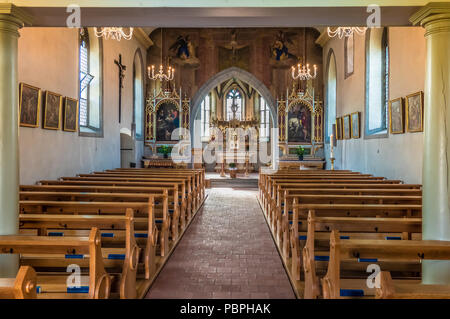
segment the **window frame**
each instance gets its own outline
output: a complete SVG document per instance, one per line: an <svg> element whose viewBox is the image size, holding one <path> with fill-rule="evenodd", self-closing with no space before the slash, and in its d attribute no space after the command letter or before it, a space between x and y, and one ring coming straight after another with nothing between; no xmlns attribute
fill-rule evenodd
<svg viewBox="0 0 450 319"><path fill-rule="evenodd" d="M203 99L200 106L201 118L200 116L201 122L201 139L204 143L204 141L209 141L209 140L211 136L210 128L211 118L211 108L212 96L210 91ZM208 135L204 135L206 124L208 124ZM208 97L208 110L206 110L205 103L205 101ZM206 114L208 111L208 122L204 121L204 118L206 118Z"/></svg>
<svg viewBox="0 0 450 319"><path fill-rule="evenodd" d="M135 139L139 141L143 141L145 133L145 103L145 76L143 60L142 55L140 48L138 48L135 53L133 61L133 111L132 126L132 130L134 133ZM136 62L136 58L138 58L140 62L141 74L141 78L140 82L142 90L141 113L142 117L141 118L141 134L138 134L137 129L136 122L137 124L136 117Z"/></svg>
<svg viewBox="0 0 450 319"><path fill-rule="evenodd" d="M245 101L245 96L238 87L231 87L227 92L224 99L225 103L225 107L226 119L227 121L231 120L228 115L229 115L228 108L228 97L233 90L237 92L238 92L240 99L241 103L240 107L240 111L239 113L237 112L236 114L240 114L238 118L238 120L242 120L243 118L244 109ZM232 114L232 113L233 112L229 113Z"/></svg>
<svg viewBox="0 0 450 319"><path fill-rule="evenodd" d="M266 142L270 141L270 109L266 100L261 96L259 96L259 106L260 126L260 131L259 138L260 142ZM263 135L262 137L261 130L264 124L264 137ZM264 102L264 110L262 110L262 102Z"/></svg>
<svg viewBox="0 0 450 319"><path fill-rule="evenodd" d="M104 138L103 109L103 97L104 93L103 76L103 43L102 38L95 38L98 42L98 53L99 73L98 78L100 90L99 91L99 101L98 105L99 109L98 111L99 115L99 127L95 127L89 124L90 120L90 107L89 102L91 98L90 85L88 88L88 95L87 120L88 126L83 126L78 123L78 136L85 137ZM89 40L88 47L88 63L89 67L88 70L90 71L91 56L92 52L91 41L92 35L94 35L93 31L88 28L83 28L87 34ZM80 61L78 60L78 88L77 91L78 99L80 99ZM82 38L80 34L78 36L78 59L80 58L80 50L81 42ZM79 106L79 113L81 112L81 108ZM80 120L80 113L79 115L79 122Z"/></svg>
<svg viewBox="0 0 450 319"><path fill-rule="evenodd" d="M389 125L388 108L390 81L390 77L389 38L388 34L389 28L387 27L383 27L383 31L381 39L382 68L381 69L382 74L381 93L380 95L381 103L382 124L380 128L370 130L369 125L370 117L369 119L370 95L370 50L371 28L367 29L365 37L365 118L364 139L385 138L389 137L389 132L388 127Z"/></svg>
<svg viewBox="0 0 450 319"><path fill-rule="evenodd" d="M325 112L325 117L324 121L325 125L325 131L324 129L325 135L325 144L329 144L330 142L330 133L328 130L329 108L329 103L328 105L329 97L329 85L328 81L330 68L331 58L334 57L335 64L336 86L335 110L335 112L334 124L336 123L337 111L338 107L337 106L338 81L338 72L336 56L333 49L330 49L328 53L327 60L325 80L325 98L326 106L324 114ZM331 132L335 135L336 135L336 132Z"/></svg>

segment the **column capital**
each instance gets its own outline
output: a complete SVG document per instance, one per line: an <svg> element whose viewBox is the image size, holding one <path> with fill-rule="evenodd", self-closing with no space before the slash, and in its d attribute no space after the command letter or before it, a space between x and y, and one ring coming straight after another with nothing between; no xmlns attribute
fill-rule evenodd
<svg viewBox="0 0 450 319"><path fill-rule="evenodd" d="M31 26L32 22L32 16L28 12L23 9L16 6L10 3L0 3L0 22L5 23L9 23L16 26L18 29L25 26Z"/></svg>
<svg viewBox="0 0 450 319"><path fill-rule="evenodd" d="M420 10L410 17L410 22L414 25L419 25L425 28L426 30L425 36L436 33L445 32L450 32L450 3L446 2L431 2L424 6Z"/></svg>

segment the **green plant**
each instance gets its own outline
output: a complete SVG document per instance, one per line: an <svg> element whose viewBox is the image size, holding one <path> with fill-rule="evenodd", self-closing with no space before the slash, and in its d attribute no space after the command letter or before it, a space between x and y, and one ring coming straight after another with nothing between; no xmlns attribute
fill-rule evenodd
<svg viewBox="0 0 450 319"><path fill-rule="evenodd" d="M296 154L299 156L303 156L305 152L305 150L302 146L298 146L298 148L296 150Z"/></svg>
<svg viewBox="0 0 450 319"><path fill-rule="evenodd" d="M159 149L159 150L162 154L167 155L171 152L171 148L166 145L162 145Z"/></svg>
<svg viewBox="0 0 450 319"><path fill-rule="evenodd" d="M236 166L236 164L234 163L230 163L229 166L231 168L235 168Z"/></svg>

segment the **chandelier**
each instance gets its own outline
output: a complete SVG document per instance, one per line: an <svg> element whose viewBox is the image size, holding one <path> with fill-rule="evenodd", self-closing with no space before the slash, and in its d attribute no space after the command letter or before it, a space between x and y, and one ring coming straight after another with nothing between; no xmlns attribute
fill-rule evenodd
<svg viewBox="0 0 450 319"><path fill-rule="evenodd" d="M292 77L294 80L298 79L302 80L306 80L315 79L317 75L317 67L315 64L313 67L315 72L311 73L311 68L310 70L309 64L303 65L298 63L297 68L297 72L295 66L292 66Z"/></svg>
<svg viewBox="0 0 450 319"><path fill-rule="evenodd" d="M312 74L310 69L309 64L302 64L298 63L297 68L294 66L292 66L291 73L293 79L295 80L299 79L300 80L308 80L315 79L317 76L317 67L315 64L313 65L314 71ZM304 28L304 36L303 57L303 61L306 61L306 51L307 53L306 46L307 46L306 39L306 28Z"/></svg>
<svg viewBox="0 0 450 319"><path fill-rule="evenodd" d="M165 81L169 82L169 81L173 80L174 76L175 69L169 65L168 64L167 72L164 72L164 69L162 61L163 59L163 32L161 27L161 53L160 51L161 62L159 70L156 74L155 71L155 66L153 65L148 67L148 77L152 80L156 80Z"/></svg>
<svg viewBox="0 0 450 319"><path fill-rule="evenodd" d="M98 37L102 37L106 40L110 39L120 41L122 38L126 40L131 40L131 39L133 35L133 27L129 27L129 33L127 34L122 27L104 27L100 28L94 27L95 35Z"/></svg>
<svg viewBox="0 0 450 319"><path fill-rule="evenodd" d="M353 35L355 33L362 35L366 32L367 28L365 27L338 27L334 30L330 27L327 28L328 36L331 38L337 36L340 40L344 37L349 37Z"/></svg>

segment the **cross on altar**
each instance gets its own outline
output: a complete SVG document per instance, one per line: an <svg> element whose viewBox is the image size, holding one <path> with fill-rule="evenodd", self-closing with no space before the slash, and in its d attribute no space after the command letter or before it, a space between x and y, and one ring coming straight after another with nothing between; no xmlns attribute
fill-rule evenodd
<svg viewBox="0 0 450 319"><path fill-rule="evenodd" d="M122 64L122 57L120 53L119 55L119 60L114 60L114 63L118 66L119 70L119 123L121 123L121 116L122 100L122 96L123 80L125 76L124 71L125 73L126 67L126 66Z"/></svg>

